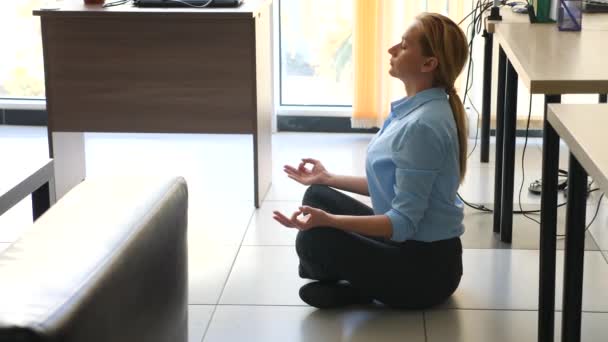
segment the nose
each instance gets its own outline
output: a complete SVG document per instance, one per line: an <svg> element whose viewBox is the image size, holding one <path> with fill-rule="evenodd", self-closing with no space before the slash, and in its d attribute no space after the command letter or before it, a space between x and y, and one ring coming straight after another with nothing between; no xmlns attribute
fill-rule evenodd
<svg viewBox="0 0 608 342"><path fill-rule="evenodd" d="M392 46L388 49L388 53L394 56L395 54L395 50L397 46L398 45L394 45Z"/></svg>

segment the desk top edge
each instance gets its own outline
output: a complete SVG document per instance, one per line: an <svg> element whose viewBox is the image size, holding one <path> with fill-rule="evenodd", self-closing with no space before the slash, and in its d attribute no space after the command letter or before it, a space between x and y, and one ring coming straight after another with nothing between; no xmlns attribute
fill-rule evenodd
<svg viewBox="0 0 608 342"><path fill-rule="evenodd" d="M225 18L253 18L266 6L273 2L270 0L246 0L243 4L237 8L214 8L200 9L178 8L142 8L131 5L127 5L104 8L100 5L87 5L81 2L75 3L69 3L56 10L38 9L33 11L33 16L48 17L77 17L126 16L174 15Z"/></svg>

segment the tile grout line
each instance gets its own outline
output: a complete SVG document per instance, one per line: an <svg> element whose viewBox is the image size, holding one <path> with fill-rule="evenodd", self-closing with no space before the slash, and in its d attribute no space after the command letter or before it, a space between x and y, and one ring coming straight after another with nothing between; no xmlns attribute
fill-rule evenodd
<svg viewBox="0 0 608 342"><path fill-rule="evenodd" d="M426 325L426 312L455 311L485 311L508 312L538 312L538 309L509 309L487 308L439 308L437 309L433 309L429 311L423 311L424 316L425 320L424 322ZM223 306L230 307L228 306L236 307L234 306L250 307L282 307L303 308L307 308L311 307L307 305L285 304L216 304L218 305L210 304L189 304L189 306ZM608 314L608 311L582 310L583 313ZM384 310L383 306L379 308L370 306L368 309L371 310ZM555 310L555 312L562 312L562 310Z"/></svg>
<svg viewBox="0 0 608 342"><path fill-rule="evenodd" d="M600 249L600 253L601 253L603 257L607 264L608 262L608 252L601 250Z"/></svg>
<svg viewBox="0 0 608 342"><path fill-rule="evenodd" d="M429 310L424 311L425 315L427 312L450 311L494 311L505 312L503 311L512 312L538 312L538 309L503 309L481 308L439 308L428 311ZM188 304L188 306L234 306L257 307L270 307L293 308L309 308L309 305L287 304L216 304ZM608 310L606 311L588 310L582 310L581 312L587 313L608 314ZM384 307L377 308L371 306L367 308L371 310L376 309L384 310ZM555 310L555 312L562 312L562 310ZM426 323L426 315L425 317L425 325Z"/></svg>
<svg viewBox="0 0 608 342"><path fill-rule="evenodd" d="M205 340L206 336L211 325L217 309L220 305L219 303L225 289L230 276L232 274L233 268L240 252L241 247L243 246L243 242L245 238L256 212L259 209L254 209L251 214L247 224L247 228L243 234L241 241L238 248L236 252L229 271L227 275L216 303L211 314L209 321L205 330L202 337L201 342Z"/></svg>

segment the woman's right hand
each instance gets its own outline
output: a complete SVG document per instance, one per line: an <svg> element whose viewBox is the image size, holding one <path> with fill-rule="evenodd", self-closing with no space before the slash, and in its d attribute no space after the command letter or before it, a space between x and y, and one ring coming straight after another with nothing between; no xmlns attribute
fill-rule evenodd
<svg viewBox="0 0 608 342"><path fill-rule="evenodd" d="M330 175L320 161L310 158L304 158L297 168L287 165L284 166L284 172L287 173L288 177L304 185L321 184L326 184L327 181ZM306 166L308 164L312 164L312 169L309 170Z"/></svg>

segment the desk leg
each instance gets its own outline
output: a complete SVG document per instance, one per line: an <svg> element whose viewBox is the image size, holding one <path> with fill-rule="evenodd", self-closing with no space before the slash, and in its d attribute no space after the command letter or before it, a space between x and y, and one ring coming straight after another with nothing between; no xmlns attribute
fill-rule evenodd
<svg viewBox="0 0 608 342"><path fill-rule="evenodd" d="M556 255L557 196L557 189L559 158L559 137L547 119L547 104L552 103L558 103L562 100L560 95L546 95L545 100L542 172L541 207L541 215L539 257L539 306L538 329L538 341L549 342L554 341L554 322Z"/></svg>
<svg viewBox="0 0 608 342"><path fill-rule="evenodd" d="M268 132L254 134L254 204L256 208L260 208L261 203L265 197L270 188L272 176L272 148L271 141L272 137L270 129Z"/></svg>
<svg viewBox="0 0 608 342"><path fill-rule="evenodd" d="M54 161L54 170L56 199L58 200L62 197L74 187L85 179L86 174L85 157L84 133L80 132L49 132L50 139L50 156Z"/></svg>
<svg viewBox="0 0 608 342"><path fill-rule="evenodd" d="M489 163L489 148L490 132L491 110L491 95L492 61L493 39L493 34L489 33L484 29L484 59L482 109L481 118L481 148L480 157L482 163Z"/></svg>
<svg viewBox="0 0 608 342"><path fill-rule="evenodd" d="M496 140L495 163L495 178L494 201L493 224L493 233L500 233L502 188L502 166L503 144L503 127L504 115L505 93L506 65L506 55L502 47L499 47L498 77L496 119Z"/></svg>
<svg viewBox="0 0 608 342"><path fill-rule="evenodd" d="M569 342L580 341L581 331L582 287L583 283L584 255L585 225L587 181L587 174L575 157L571 153L569 163L568 196L566 226L564 281L562 327L562 342Z"/></svg>
<svg viewBox="0 0 608 342"><path fill-rule="evenodd" d="M31 197L33 213L33 220L35 221L51 207L56 202L55 195L54 163L52 161L48 166L43 169L45 179L47 179L47 182L43 184L37 189L33 192Z"/></svg>
<svg viewBox="0 0 608 342"><path fill-rule="evenodd" d="M608 94L600 94L599 97L599 103L608 103Z"/></svg>
<svg viewBox="0 0 608 342"><path fill-rule="evenodd" d="M261 203L268 192L271 184L272 176L272 117L273 109L272 105L273 101L272 84L272 33L271 29L272 19L272 11L270 5L265 5L255 20L255 37L256 59L255 63L256 71L256 99L257 109L254 133L253 132L254 162L254 204L256 208L260 208Z"/></svg>
<svg viewBox="0 0 608 342"><path fill-rule="evenodd" d="M50 208L51 202L51 195L50 186L48 181L39 188L32 193L32 198L33 218L34 222L36 220Z"/></svg>
<svg viewBox="0 0 608 342"><path fill-rule="evenodd" d="M503 136L504 134L503 149L502 180L502 188L500 232L501 241L511 244L512 236L513 206L514 177L515 161L516 117L517 103L518 75L511 63L507 61L505 104Z"/></svg>

